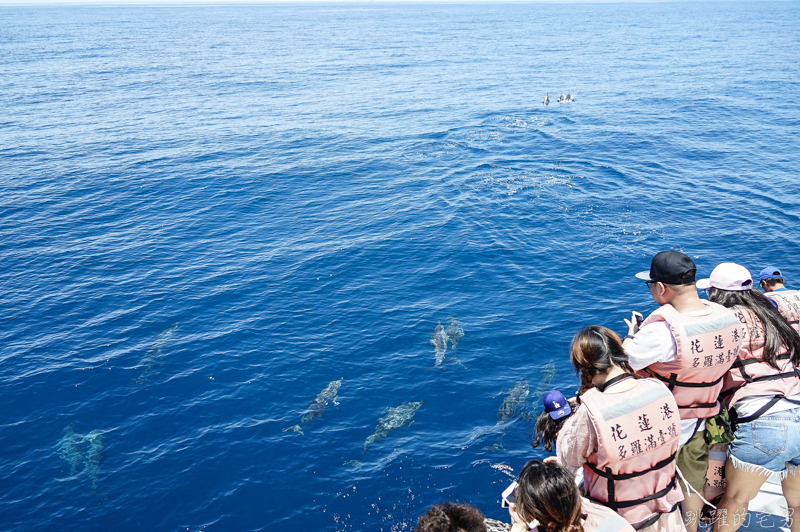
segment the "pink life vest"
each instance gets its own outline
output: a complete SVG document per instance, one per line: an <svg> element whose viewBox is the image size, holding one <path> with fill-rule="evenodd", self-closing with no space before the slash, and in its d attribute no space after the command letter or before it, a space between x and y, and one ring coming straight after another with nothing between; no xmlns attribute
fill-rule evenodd
<svg viewBox="0 0 800 532"><path fill-rule="evenodd" d="M673 394L680 410L680 419L694 419L711 417L720 413L721 407L718 397L722 389L722 380L735 360L739 351L744 327L731 311L721 305L707 301L702 302L713 310L707 316L690 316L679 312L669 304L661 306L646 319L642 326L658 321L665 321L669 327L676 344L676 358L669 362L658 362L647 367L656 377L666 383Z"/></svg>
<svg viewBox="0 0 800 532"><path fill-rule="evenodd" d="M634 532L633 527L623 518L618 514L610 509L602 505L593 503L585 499L582 499L582 511L587 516L583 523L584 532Z"/></svg>
<svg viewBox="0 0 800 532"><path fill-rule="evenodd" d="M776 303L778 310L792 326L796 331L800 330L800 291L796 290L780 290L763 294Z"/></svg>
<svg viewBox="0 0 800 532"><path fill-rule="evenodd" d="M598 438L598 449L588 456L584 469L584 491L591 500L616 511L638 530L656 522L661 514L673 511L676 504L683 500L683 495L676 482L676 467L675 460L680 432L680 419L676 402L669 390L655 379L639 379L632 390L612 394L613 388L603 392L597 389L588 390L581 398Z"/></svg>
<svg viewBox="0 0 800 532"><path fill-rule="evenodd" d="M732 367L724 377L721 397L729 409L738 401L746 397L761 396L772 397L774 400L767 404L763 409L752 416L738 419L740 423L748 422L759 417L781 399L785 397L800 394L800 375L797 369L789 360L789 354L785 352L776 355L776 361L781 369L774 368L763 360L763 355L765 340L763 326L755 314L747 308L733 308L736 315L746 326L746 334L737 358Z"/></svg>
<svg viewBox="0 0 800 532"><path fill-rule="evenodd" d="M628 522L613 511L601 505L593 503L585 498L581 498L581 510L586 516L582 524L585 532L634 532L633 528ZM537 525L531 532L537 532L540 530Z"/></svg>

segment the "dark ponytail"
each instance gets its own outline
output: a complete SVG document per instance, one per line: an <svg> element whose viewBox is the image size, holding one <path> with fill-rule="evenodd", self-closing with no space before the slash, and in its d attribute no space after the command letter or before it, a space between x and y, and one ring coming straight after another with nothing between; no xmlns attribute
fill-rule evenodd
<svg viewBox="0 0 800 532"><path fill-rule="evenodd" d="M796 367L800 366L800 336L773 305L768 298L758 291L753 289L741 291L730 291L714 288L710 288L708 300L732 309L739 307L747 309L754 313L759 322L764 334L764 342L763 358L772 368L779 369L776 357L784 352L788 352L791 363ZM752 346L752 334L750 340Z"/></svg>

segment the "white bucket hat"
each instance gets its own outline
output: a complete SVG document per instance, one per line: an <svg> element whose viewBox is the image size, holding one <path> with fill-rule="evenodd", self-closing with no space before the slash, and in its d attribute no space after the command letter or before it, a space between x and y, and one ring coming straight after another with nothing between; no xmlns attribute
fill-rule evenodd
<svg viewBox="0 0 800 532"><path fill-rule="evenodd" d="M712 272L709 278L701 279L696 282L696 287L699 289L715 288L728 291L745 291L753 288L753 283L750 272L744 267L736 263L728 262L719 264Z"/></svg>

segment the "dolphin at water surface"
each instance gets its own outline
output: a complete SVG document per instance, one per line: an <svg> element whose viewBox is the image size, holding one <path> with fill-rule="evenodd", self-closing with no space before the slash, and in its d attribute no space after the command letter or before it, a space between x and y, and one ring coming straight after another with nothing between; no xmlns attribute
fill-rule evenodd
<svg viewBox="0 0 800 532"><path fill-rule="evenodd" d="M291 431L304 434L301 426L309 422L322 416L331 405L336 406L340 404L336 399L338 395L338 391L342 383L343 379L339 379L331 382L317 395L306 410L300 421L300 423L283 429L283 432Z"/></svg>

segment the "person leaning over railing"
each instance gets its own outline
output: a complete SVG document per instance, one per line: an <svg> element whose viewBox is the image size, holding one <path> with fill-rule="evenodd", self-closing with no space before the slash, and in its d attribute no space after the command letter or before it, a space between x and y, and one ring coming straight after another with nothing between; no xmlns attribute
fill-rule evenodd
<svg viewBox="0 0 800 532"><path fill-rule="evenodd" d="M755 290L748 269L734 263L722 263L714 269L709 278L698 281L697 287L707 289L709 300L732 309L744 327L744 338L735 363L724 378L721 396L730 410L736 428L725 470L727 483L726 490L719 504L715 524L715 532L735 532L739 527L749 504L771 473L778 472L782 478L783 492L792 516L800 515L800 402L800 379L797 368L800 363L800 337L763 294ZM800 532L800 520L792 519L791 532Z"/></svg>

